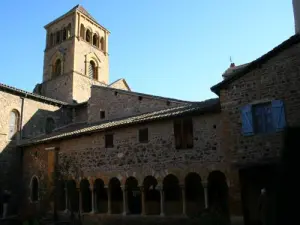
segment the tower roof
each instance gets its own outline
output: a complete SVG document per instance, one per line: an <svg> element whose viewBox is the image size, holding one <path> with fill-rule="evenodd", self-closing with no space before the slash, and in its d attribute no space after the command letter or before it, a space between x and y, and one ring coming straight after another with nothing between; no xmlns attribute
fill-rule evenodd
<svg viewBox="0 0 300 225"><path fill-rule="evenodd" d="M97 20L93 17L91 15L84 7L78 4L66 13L56 19L44 26L45 29L46 27L46 29L51 25L56 22L73 13L77 11L83 14L87 17L94 22L103 29L110 33L107 29L97 22Z"/></svg>

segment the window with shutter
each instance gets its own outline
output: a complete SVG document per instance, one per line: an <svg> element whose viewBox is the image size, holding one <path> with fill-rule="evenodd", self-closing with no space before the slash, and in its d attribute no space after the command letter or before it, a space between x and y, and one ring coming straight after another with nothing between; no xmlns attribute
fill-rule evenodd
<svg viewBox="0 0 300 225"><path fill-rule="evenodd" d="M252 107L251 105L247 105L243 107L241 111L242 113L242 133L246 136L253 135L254 131L253 126L252 111Z"/></svg>
<svg viewBox="0 0 300 225"><path fill-rule="evenodd" d="M178 119L174 121L174 127L175 145L178 150L179 149L193 148L193 123L192 118L187 118L183 119Z"/></svg>
<svg viewBox="0 0 300 225"><path fill-rule="evenodd" d="M276 131L281 131L285 128L286 124L285 111L283 101L279 100L276 100L272 101L272 121L273 127L274 127Z"/></svg>

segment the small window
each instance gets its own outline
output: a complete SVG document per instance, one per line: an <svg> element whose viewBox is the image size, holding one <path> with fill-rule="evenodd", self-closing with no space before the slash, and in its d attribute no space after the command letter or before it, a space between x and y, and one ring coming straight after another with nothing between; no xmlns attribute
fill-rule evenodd
<svg viewBox="0 0 300 225"><path fill-rule="evenodd" d="M16 110L12 110L10 113L9 130L9 139L14 140L15 140L18 132L20 128L20 115L18 111Z"/></svg>
<svg viewBox="0 0 300 225"><path fill-rule="evenodd" d="M86 34L86 41L89 42L91 41L91 31L87 29Z"/></svg>
<svg viewBox="0 0 300 225"><path fill-rule="evenodd" d="M104 119L105 117L105 111L102 111L101 109L100 114L100 119Z"/></svg>
<svg viewBox="0 0 300 225"><path fill-rule="evenodd" d="M144 98L141 96L139 96L138 99L140 101Z"/></svg>
<svg viewBox="0 0 300 225"><path fill-rule="evenodd" d="M46 133L47 134L51 133L55 128L55 122L53 118L47 118L46 121L46 125L45 129Z"/></svg>
<svg viewBox="0 0 300 225"><path fill-rule="evenodd" d="M175 141L175 145L177 149L182 149L193 148L193 125L192 118L186 118L184 119L178 119L174 121L174 131Z"/></svg>
<svg viewBox="0 0 300 225"><path fill-rule="evenodd" d="M71 36L71 23L69 23L67 27L67 38L68 40Z"/></svg>
<svg viewBox="0 0 300 225"><path fill-rule="evenodd" d="M148 128L142 128L144 129L140 129L139 132L139 142L142 143L147 143L148 141Z"/></svg>
<svg viewBox="0 0 300 225"><path fill-rule="evenodd" d="M57 31L56 34L56 44L59 44L61 41L61 31Z"/></svg>
<svg viewBox="0 0 300 225"><path fill-rule="evenodd" d="M105 42L103 37L101 37L100 42L100 49L103 51L105 51Z"/></svg>
<svg viewBox="0 0 300 225"><path fill-rule="evenodd" d="M65 27L63 30L63 35L62 39L63 41L67 39L67 29Z"/></svg>
<svg viewBox="0 0 300 225"><path fill-rule="evenodd" d="M113 148L114 147L113 134L106 134L105 137L105 148Z"/></svg>
<svg viewBox="0 0 300 225"><path fill-rule="evenodd" d="M81 24L80 31L80 37L83 39L85 39L85 28L83 24Z"/></svg>
<svg viewBox="0 0 300 225"><path fill-rule="evenodd" d="M31 201L33 202L37 202L38 200L38 192L39 188L38 181L36 177L33 177L31 181Z"/></svg>
<svg viewBox="0 0 300 225"><path fill-rule="evenodd" d="M93 36L93 45L97 47L99 46L98 43L98 36L99 35L95 34Z"/></svg>

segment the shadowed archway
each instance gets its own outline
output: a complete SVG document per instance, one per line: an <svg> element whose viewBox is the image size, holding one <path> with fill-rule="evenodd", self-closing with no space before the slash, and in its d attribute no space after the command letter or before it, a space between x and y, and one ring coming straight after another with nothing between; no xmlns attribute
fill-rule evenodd
<svg viewBox="0 0 300 225"><path fill-rule="evenodd" d="M157 185L158 183L155 177L151 176L147 176L146 178L145 176L143 183L145 198L145 210L146 214L151 215L159 215L160 213L160 193L158 189L157 191Z"/></svg>
<svg viewBox="0 0 300 225"><path fill-rule="evenodd" d="M141 194L140 189L138 186L138 182L136 178L132 177L128 177L125 184L127 189L127 198L128 210L130 214L141 214Z"/></svg>
<svg viewBox="0 0 300 225"><path fill-rule="evenodd" d="M182 200L181 189L179 185L179 181L177 177L175 175L169 174L164 178L163 183L164 196L165 198L164 200L165 204L165 208L164 210L166 215L178 215L182 214Z"/></svg>
<svg viewBox="0 0 300 225"><path fill-rule="evenodd" d="M114 177L113 179L112 177L109 183L110 194L111 204L111 213L114 214L121 214L123 211L123 195L121 187L121 184L118 178Z"/></svg>
<svg viewBox="0 0 300 225"><path fill-rule="evenodd" d="M105 188L104 183L102 179L96 179L94 183L95 198L95 202L96 210L98 213L106 213L108 210L108 200L107 191Z"/></svg>
<svg viewBox="0 0 300 225"><path fill-rule="evenodd" d="M92 209L91 204L91 193L89 181L87 179L83 179L82 181L81 179L80 186L81 197L82 207L81 205L83 212L91 212Z"/></svg>
<svg viewBox="0 0 300 225"><path fill-rule="evenodd" d="M76 182L73 180L69 180L68 182L67 180L67 185L68 203L68 209L72 212L78 212L79 208L79 192L77 190L76 186Z"/></svg>

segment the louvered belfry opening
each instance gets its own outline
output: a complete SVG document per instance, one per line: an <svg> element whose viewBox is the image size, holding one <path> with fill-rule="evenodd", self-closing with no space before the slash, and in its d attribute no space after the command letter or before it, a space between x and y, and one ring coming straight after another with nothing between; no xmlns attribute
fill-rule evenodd
<svg viewBox="0 0 300 225"><path fill-rule="evenodd" d="M95 62L91 60L89 64L89 68L88 73L90 78L96 80L98 80L98 75L97 68Z"/></svg>

